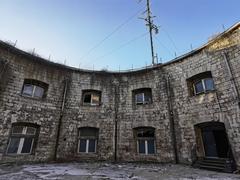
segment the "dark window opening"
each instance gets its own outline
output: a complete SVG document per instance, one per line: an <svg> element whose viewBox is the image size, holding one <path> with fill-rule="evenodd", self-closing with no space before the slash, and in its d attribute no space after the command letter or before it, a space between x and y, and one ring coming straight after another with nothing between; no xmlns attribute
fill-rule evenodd
<svg viewBox="0 0 240 180"><path fill-rule="evenodd" d="M142 89L137 89L132 91L133 97L133 102L134 102L133 104L137 105L148 104L152 103L152 93L151 88L140 88Z"/></svg>
<svg viewBox="0 0 240 180"><path fill-rule="evenodd" d="M189 90L189 94L192 96L197 95L203 93L204 93L215 90L214 83L211 72L209 71L207 72L201 73L196 75L192 77L187 80Z"/></svg>
<svg viewBox="0 0 240 180"><path fill-rule="evenodd" d="M85 128L80 128L79 133L78 152L81 153L96 153L97 147L98 131L98 129L97 128L83 127Z"/></svg>
<svg viewBox="0 0 240 180"><path fill-rule="evenodd" d="M37 133L38 127L35 125L24 125L20 124L16 123L18 124L13 124L13 126L11 132L7 149L7 154L32 154L34 146L34 142L35 144L37 140Z"/></svg>
<svg viewBox="0 0 240 180"><path fill-rule="evenodd" d="M83 94L83 105L87 105L96 106L100 105L101 99L101 91L91 90L84 90L82 94Z"/></svg>
<svg viewBox="0 0 240 180"><path fill-rule="evenodd" d="M37 80L29 79L25 79L24 82L22 90L22 95L25 96L36 98L42 98L46 97L46 95L48 88L48 84L45 83Z"/></svg>

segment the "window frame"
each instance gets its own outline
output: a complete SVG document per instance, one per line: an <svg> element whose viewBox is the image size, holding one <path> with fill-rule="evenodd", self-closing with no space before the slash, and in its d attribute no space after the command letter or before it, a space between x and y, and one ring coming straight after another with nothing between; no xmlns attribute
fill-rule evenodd
<svg viewBox="0 0 240 180"><path fill-rule="evenodd" d="M203 78L193 83L194 95L196 95L212 91L216 90L215 89L213 78L209 77L207 78ZM213 89L210 90L206 89L206 80L210 80L211 78L213 85ZM204 90L200 92L196 92L196 84L200 83L198 82L201 82L203 89Z"/></svg>
<svg viewBox="0 0 240 180"><path fill-rule="evenodd" d="M98 142L99 130L98 128L90 127L82 127L78 129L78 140L77 153L80 154L96 154L97 152L97 146ZM81 130L88 130L86 129L94 131L95 135L96 136L81 136ZM95 143L94 146L95 144L94 152L89 152L89 144L90 140L94 140L95 142ZM86 151L82 152L80 151L81 140L85 140L86 142L85 147L86 145L85 150Z"/></svg>
<svg viewBox="0 0 240 180"><path fill-rule="evenodd" d="M137 106L139 105L143 105L152 104L153 100L152 99L152 89L150 88L141 88L139 89L134 89L132 92L133 100L133 104ZM143 101L142 102L138 102L137 99L138 99L137 96L141 94L142 96ZM148 98L148 102L147 100Z"/></svg>
<svg viewBox="0 0 240 180"><path fill-rule="evenodd" d="M187 87L188 85L189 96L195 96L206 93L215 91L216 90L214 80L212 76L212 75L211 71L206 71L201 73L200 73L193 76L187 79ZM212 84L211 83L212 89L207 89L207 83L206 85L207 80L211 80ZM197 93L197 88L196 88L198 83L202 83L201 84L203 90L198 92Z"/></svg>
<svg viewBox="0 0 240 180"><path fill-rule="evenodd" d="M6 155L18 155L16 156L23 155L29 155L34 154L39 132L39 126L34 124L16 123L14 123L11 128L8 142L6 150ZM11 142L13 138L17 138L19 139L19 143L17 147L17 152L15 153L8 152L11 145ZM27 138L31 138L31 146L29 152L25 153L22 153L22 152L24 145L25 142ZM15 127L22 127L22 129L21 133L14 133L13 131ZM33 128L34 130L34 134L27 134L28 128Z"/></svg>
<svg viewBox="0 0 240 180"><path fill-rule="evenodd" d="M46 83L38 80L32 79L24 79L24 81L22 87L21 94L22 96L31 98L36 99L42 99L46 98L49 85ZM26 93L24 93L25 87L26 86L28 86L26 85L31 86L32 90L31 91L31 95ZM37 88L41 88L43 91L41 98L40 96L36 96L35 93L37 89Z"/></svg>
<svg viewBox="0 0 240 180"><path fill-rule="evenodd" d="M100 106L101 104L101 91L97 90L83 90L82 93L82 105L85 106ZM86 95L90 95L91 96L90 103L84 102L85 98ZM97 96L99 100L99 102L97 103L93 103L93 96Z"/></svg>
<svg viewBox="0 0 240 180"><path fill-rule="evenodd" d="M156 153L156 141L155 132L155 128L151 127L137 127L139 128L134 128L135 139L137 148L135 149L137 149L137 153L140 155L155 155ZM153 137L138 137L139 130L140 131L147 131L149 130L153 131L154 135ZM144 141L144 149L145 153L141 153L140 151L139 144L140 141ZM153 141L153 151L154 151L153 153L149 153L149 141Z"/></svg>

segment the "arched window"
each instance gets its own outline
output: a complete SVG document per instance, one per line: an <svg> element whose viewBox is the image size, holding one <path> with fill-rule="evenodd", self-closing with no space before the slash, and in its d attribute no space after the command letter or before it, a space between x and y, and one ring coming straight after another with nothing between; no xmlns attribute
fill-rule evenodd
<svg viewBox="0 0 240 180"><path fill-rule="evenodd" d="M98 134L99 130L96 128L88 127L84 127L79 129L79 134L78 151L80 153L96 153L97 147Z"/></svg>
<svg viewBox="0 0 240 180"><path fill-rule="evenodd" d="M25 79L24 82L22 90L22 95L25 96L36 98L42 98L46 97L47 90L48 88L48 84L45 83L37 80L29 79Z"/></svg>
<svg viewBox="0 0 240 180"><path fill-rule="evenodd" d="M37 138L39 127L38 125L32 124L18 123L14 123L12 126L11 132L7 149L7 154L30 154L33 152L33 148L34 148L37 141Z"/></svg>
<svg viewBox="0 0 240 180"><path fill-rule="evenodd" d="M151 154L155 154L155 129L151 127L139 127L141 128L136 128L134 129L134 133L136 138L137 144L137 149L139 154L143 154L147 155Z"/></svg>
<svg viewBox="0 0 240 180"><path fill-rule="evenodd" d="M210 92L208 91L213 91L215 89L214 84L214 83L211 72L209 71L208 71L196 75L192 77L187 80L189 88L189 92L191 96L196 95L203 93Z"/></svg>

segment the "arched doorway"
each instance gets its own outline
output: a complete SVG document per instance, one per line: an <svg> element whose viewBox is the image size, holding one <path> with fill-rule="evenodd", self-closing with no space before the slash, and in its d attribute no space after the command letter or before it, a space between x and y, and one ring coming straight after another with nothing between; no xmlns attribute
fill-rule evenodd
<svg viewBox="0 0 240 180"><path fill-rule="evenodd" d="M197 142L197 152L198 156L202 157L219 158L229 158L230 156L230 152L231 152L226 132L224 123L218 122L204 122L206 123L202 123L195 125L196 138Z"/></svg>

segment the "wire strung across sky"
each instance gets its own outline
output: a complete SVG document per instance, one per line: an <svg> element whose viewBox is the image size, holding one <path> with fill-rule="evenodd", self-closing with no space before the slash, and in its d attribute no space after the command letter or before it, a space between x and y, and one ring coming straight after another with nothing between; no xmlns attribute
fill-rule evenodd
<svg viewBox="0 0 240 180"><path fill-rule="evenodd" d="M99 58L94 59L94 61L96 61L110 55L119 50L132 43L143 37L144 37L149 34L147 33L149 32L146 32L142 34L138 36L137 36L134 38L125 43L122 44L118 47L114 49L113 49L107 53L103 55L98 57ZM89 65L91 61L89 61L88 65Z"/></svg>
<svg viewBox="0 0 240 180"><path fill-rule="evenodd" d="M118 31L125 25L132 20L133 20L134 16L135 17L144 10L145 7L143 7L135 13L122 23L113 30L113 31L100 41L94 45L91 49L88 49L90 50L79 59L82 60L85 58L93 51L101 45L114 34Z"/></svg>

